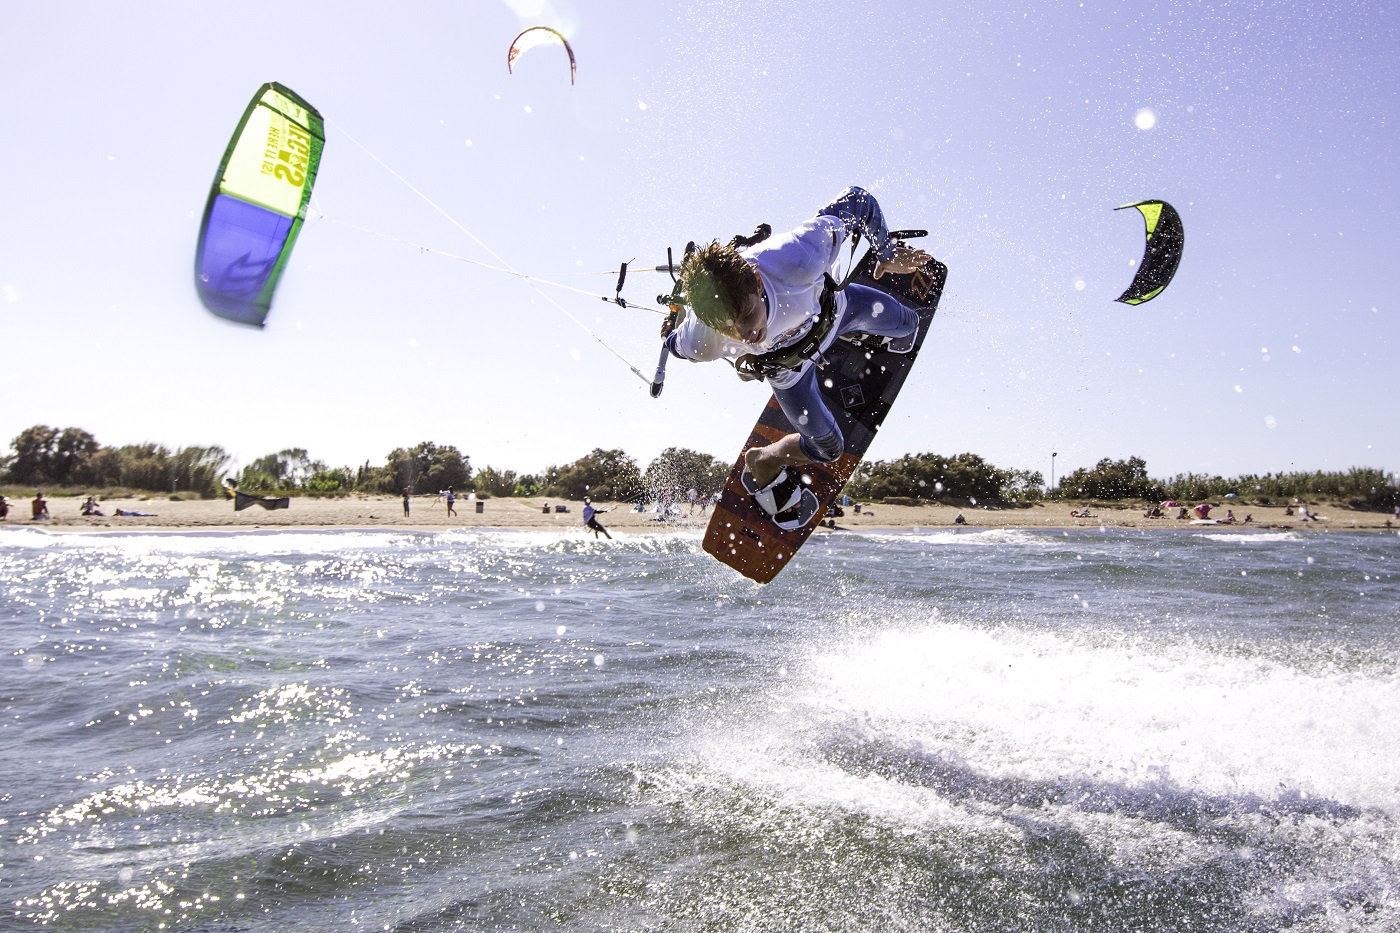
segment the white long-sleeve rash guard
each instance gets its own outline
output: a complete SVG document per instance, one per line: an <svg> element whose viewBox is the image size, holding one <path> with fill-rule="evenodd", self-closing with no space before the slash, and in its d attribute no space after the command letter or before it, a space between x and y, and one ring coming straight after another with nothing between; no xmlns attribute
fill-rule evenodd
<svg viewBox="0 0 1400 933"><path fill-rule="evenodd" d="M677 355L692 361L708 361L723 358L731 361L744 354L761 354L792 345L806 335L820 314L819 299L824 286L824 274L834 266L846 237L846 224L836 216L817 216L791 231L775 235L740 254L758 271L764 287L768 312L767 335L761 343L746 343L723 335L691 314L686 317L677 329L671 347ZM784 370L768 379L771 385L781 388L794 384L801 374L801 370ZM845 311L845 295L836 293L837 319ZM835 338L836 329L832 328L822 349Z"/></svg>
<svg viewBox="0 0 1400 933"><path fill-rule="evenodd" d="M743 354L760 354L790 346L804 337L820 315L819 301L824 285L824 274L834 267L852 228L861 229L883 260L891 248L884 222L876 200L860 188L851 188L816 216L789 232L777 234L739 254L758 270L763 284L768 312L767 335L762 343L750 344L727 337L688 314L667 342L673 353L685 359L698 362L724 358L731 361ZM796 383L811 361L798 370L784 370L767 379L774 388L786 388ZM840 321L847 307L844 293L836 293L836 320ZM836 338L838 328L832 326L820 349L824 351Z"/></svg>

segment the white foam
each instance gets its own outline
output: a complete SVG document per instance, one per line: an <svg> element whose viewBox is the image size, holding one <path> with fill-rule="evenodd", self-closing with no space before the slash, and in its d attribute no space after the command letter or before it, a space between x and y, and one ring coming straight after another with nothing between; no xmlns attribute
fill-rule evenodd
<svg viewBox="0 0 1400 933"><path fill-rule="evenodd" d="M24 528L34 534L22 536L17 543L21 546L61 549L113 551L129 555L170 555L174 556L235 554L243 556L266 557L296 555L325 555L357 550L402 546L423 534L385 531L283 531L221 532L182 530L87 534L53 533ZM12 533L0 537L0 543L9 543Z"/></svg>
<svg viewBox="0 0 1400 933"><path fill-rule="evenodd" d="M794 754L794 749L769 747L759 752L747 743L735 744L731 736L708 741L701 747L703 761L740 786L760 788L766 801L794 810L832 809L859 813L906 831L950 830L1021 838L1022 831L987 808L950 801L931 788L912 786L875 774L855 775L829 762ZM704 780L700 774L672 774L668 780L681 785L678 796L694 796L694 785Z"/></svg>
<svg viewBox="0 0 1400 933"><path fill-rule="evenodd" d="M586 544L619 548L656 549L674 541L699 543L704 535L698 531L668 531L659 533L619 534L611 542L595 539L580 527L546 531L486 528L436 531L353 530L266 530L237 532L178 529L127 533L74 534L56 533L36 528L17 528L0 533L0 546L39 549L99 550L134 556L150 555L272 558L287 556L309 557L338 555L352 552L397 549L416 544L484 545L496 550L539 551Z"/></svg>
<svg viewBox="0 0 1400 933"><path fill-rule="evenodd" d="M696 785L675 801L723 820L760 819L772 824L751 829L776 832L852 813L900 834L927 833L931 846L950 840L969 858L992 858L1005 870L1037 872L1032 844L1039 834L1065 832L1084 840L1096 858L1124 873L1191 872L1255 857L1230 839L1248 838L1316 853L1303 874L1282 870L1251 895L1248 908L1257 917L1289 916L1303 902L1328 909L1367 876L1370 891L1391 890L1400 858L1400 781L1392 764L1400 754L1400 674L1304 671L1271 661L1195 648L1086 643L1062 636L942 625L894 631L816 651L797 676L775 685L753 722L733 721L694 741L694 768L679 781Z"/></svg>
<svg viewBox="0 0 1400 933"><path fill-rule="evenodd" d="M1019 546L1051 545L1055 543L1021 529L994 529L974 531L950 530L944 531L913 532L901 533L859 532L861 537L891 542L960 546Z"/></svg>
<svg viewBox="0 0 1400 933"><path fill-rule="evenodd" d="M1140 786L1163 780L1201 794L1272 799L1282 793L1302 793L1348 805L1377 808L1400 818L1400 784L1392 763L1400 757L1400 676L1328 671L1305 672L1268 660L1217 654L1196 647L1144 650L1129 645L1087 646L1059 636L943 625L919 630L888 632L870 641L823 653L812 662L816 690L809 702L878 730L886 741L957 757L984 775L1034 781L1093 780Z"/></svg>
<svg viewBox="0 0 1400 933"><path fill-rule="evenodd" d="M1242 531L1230 533L1200 533L1192 536L1209 540L1233 543L1271 543L1306 540L1302 535L1292 532L1255 533Z"/></svg>
<svg viewBox="0 0 1400 933"><path fill-rule="evenodd" d="M113 603L124 602L133 602L147 604L155 604L166 591L156 588L124 587L102 591L96 595L105 602Z"/></svg>
<svg viewBox="0 0 1400 933"><path fill-rule="evenodd" d="M442 533L445 539L460 542L479 543L498 550L527 551L557 550L561 547L584 547L604 549L626 549L658 550L676 542L699 544L703 538L703 533L698 531L630 532L615 533L612 540L594 537L592 533L579 526L566 529L543 531L532 529L509 529L501 528L458 530Z"/></svg>
<svg viewBox="0 0 1400 933"><path fill-rule="evenodd" d="M0 549L7 548L41 549L50 547L62 540L61 536L48 533L44 529L35 527L13 527L0 530Z"/></svg>

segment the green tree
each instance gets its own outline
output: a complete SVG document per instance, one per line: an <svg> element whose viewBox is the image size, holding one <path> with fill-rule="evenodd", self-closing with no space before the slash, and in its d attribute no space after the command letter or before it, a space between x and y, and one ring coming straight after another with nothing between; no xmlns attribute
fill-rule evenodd
<svg viewBox="0 0 1400 933"><path fill-rule="evenodd" d="M64 429L58 437L54 449L52 465L53 475L51 481L62 485L66 485L77 482L77 476L81 473L86 462L99 450L101 446L89 432L76 428L70 427Z"/></svg>
<svg viewBox="0 0 1400 933"><path fill-rule="evenodd" d="M60 429L41 424L23 430L11 443L15 453L9 460L8 477L11 482L36 485L43 484L69 485L84 482L88 462L102 447L91 434L83 429L71 427Z"/></svg>
<svg viewBox="0 0 1400 933"><path fill-rule="evenodd" d="M850 494L861 498L878 499L890 497L966 499L989 502L996 501L1011 477L973 453L962 453L951 458L931 453L906 455L895 461L876 461L863 464L848 486Z"/></svg>
<svg viewBox="0 0 1400 933"><path fill-rule="evenodd" d="M682 501L689 489L695 488L701 496L709 496L721 490L730 472L729 465L710 455L683 448L670 447L665 450L649 464L643 477L647 496L658 496L663 493L670 493L673 498Z"/></svg>
<svg viewBox="0 0 1400 933"><path fill-rule="evenodd" d="M1037 501L1042 498L1044 483L1043 475L1038 471L1012 469L1005 472L1006 478L999 492L999 498L1005 502Z"/></svg>
<svg viewBox="0 0 1400 933"><path fill-rule="evenodd" d="M53 456L60 430L45 425L36 425L24 430L12 440L11 446L15 453L10 463L9 481L20 484L35 485L51 481Z"/></svg>
<svg viewBox="0 0 1400 933"><path fill-rule="evenodd" d="M332 469L319 469L308 478L303 487L308 492L319 495L327 495L341 493L353 487L355 483L355 474L347 467Z"/></svg>
<svg viewBox="0 0 1400 933"><path fill-rule="evenodd" d="M496 497L509 497L515 495L518 478L516 472L512 470L500 471L490 466L486 466L476 471L473 477L474 488L478 493Z"/></svg>
<svg viewBox="0 0 1400 933"><path fill-rule="evenodd" d="M1059 495L1085 498L1110 499L1156 499L1166 494L1160 483L1148 478L1145 461L1141 458L1133 456L1125 460L1101 459L1091 471L1081 468L1062 478L1058 487Z"/></svg>
<svg viewBox="0 0 1400 933"><path fill-rule="evenodd" d="M110 447L101 447L91 457L87 458L75 473L73 480L76 485L101 486L118 486L122 484L122 470L123 460L119 449Z"/></svg>
<svg viewBox="0 0 1400 933"><path fill-rule="evenodd" d="M205 447L190 446L181 449L169 458L167 468L170 479L170 491L182 491L193 492L204 498L215 498L221 494L222 482L231 456L222 448L217 446Z"/></svg>
<svg viewBox="0 0 1400 933"><path fill-rule="evenodd" d="M437 491L449 488L464 489L469 488L472 472L468 456L463 455L454 445L439 446L429 442L423 442L412 448L399 448L389 454L386 466L392 479L395 492L407 487L419 492Z"/></svg>
<svg viewBox="0 0 1400 933"><path fill-rule="evenodd" d="M566 466L549 468L542 479L544 495L578 499L589 496L602 500L625 501L641 497L644 493L643 479L635 461L621 450L604 450L596 447L592 452Z"/></svg>
<svg viewBox="0 0 1400 933"><path fill-rule="evenodd" d="M355 471L353 482L353 488L359 492L368 493L396 493L401 491L401 487L396 489L394 484L395 478L391 471L385 466L374 466L367 460L363 466L358 467Z"/></svg>
<svg viewBox="0 0 1400 933"><path fill-rule="evenodd" d="M302 488L313 475L326 469L325 463L311 459L305 448L289 448L256 459L246 466L239 477L239 486L247 491L281 490Z"/></svg>
<svg viewBox="0 0 1400 933"><path fill-rule="evenodd" d="M117 450L121 460L119 485L131 488L155 491L169 490L169 450L163 446L150 443L125 445Z"/></svg>

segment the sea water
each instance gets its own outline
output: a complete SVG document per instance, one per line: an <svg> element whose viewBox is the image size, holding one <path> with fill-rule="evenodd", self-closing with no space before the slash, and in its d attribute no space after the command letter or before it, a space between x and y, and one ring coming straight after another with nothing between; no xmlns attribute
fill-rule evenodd
<svg viewBox="0 0 1400 933"><path fill-rule="evenodd" d="M1085 530L819 534L771 586L753 584L707 558L695 533L593 537L489 530L421 534L346 532L60 535L16 529L0 539L0 929L276 931L301 930L1400 930L1400 536L1387 534Z"/></svg>

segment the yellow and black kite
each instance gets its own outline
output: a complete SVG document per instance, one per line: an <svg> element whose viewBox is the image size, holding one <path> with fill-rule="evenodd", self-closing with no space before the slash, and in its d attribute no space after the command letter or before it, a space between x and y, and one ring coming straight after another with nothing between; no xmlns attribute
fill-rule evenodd
<svg viewBox="0 0 1400 933"><path fill-rule="evenodd" d="M1184 228L1179 214L1169 203L1159 200L1146 200L1119 206L1116 210L1135 208L1142 214L1146 225L1146 247L1140 266L1129 288L1115 300L1137 306L1160 294L1172 280L1181 258L1184 246Z"/></svg>

